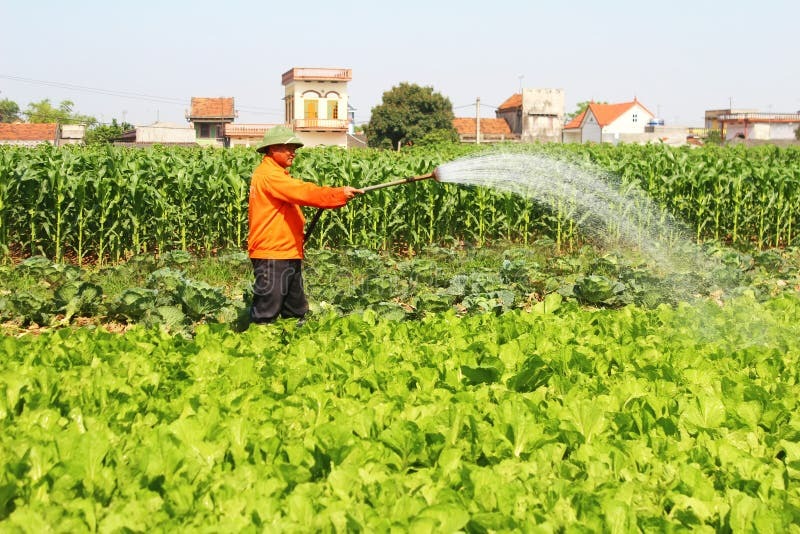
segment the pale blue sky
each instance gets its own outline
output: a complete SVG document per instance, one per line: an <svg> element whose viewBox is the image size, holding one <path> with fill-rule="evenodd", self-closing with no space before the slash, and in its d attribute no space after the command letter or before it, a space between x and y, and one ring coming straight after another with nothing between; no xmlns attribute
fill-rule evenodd
<svg viewBox="0 0 800 534"><path fill-rule="evenodd" d="M283 121L281 74L292 67L344 67L354 71L348 92L359 123L368 121L371 109L381 102L383 92L404 81L431 87L451 100L457 116L475 116L475 98L481 97L481 117L494 117L494 108L522 87L564 89L567 113L573 111L577 102L588 100L623 102L636 98L671 125L703 125L703 110L733 107L778 112L800 111L800 41L795 30L800 19L800 2L794 0L665 1L606 0L460 2L349 0L279 2L234 0L43 1L0 0L0 99L9 98L25 109L28 103L49 98L53 104L72 99L76 111L107 122L115 118L142 125L159 120L182 123L192 96L234 96L240 123Z"/></svg>

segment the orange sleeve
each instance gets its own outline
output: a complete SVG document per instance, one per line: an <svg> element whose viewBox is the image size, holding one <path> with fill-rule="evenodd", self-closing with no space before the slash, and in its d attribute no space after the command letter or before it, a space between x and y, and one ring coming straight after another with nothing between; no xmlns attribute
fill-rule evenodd
<svg viewBox="0 0 800 534"><path fill-rule="evenodd" d="M286 174L281 175L273 174L265 185L271 195L278 199L289 203L320 208L336 208L344 206L347 202L343 187L336 187L320 186L313 183L293 178Z"/></svg>

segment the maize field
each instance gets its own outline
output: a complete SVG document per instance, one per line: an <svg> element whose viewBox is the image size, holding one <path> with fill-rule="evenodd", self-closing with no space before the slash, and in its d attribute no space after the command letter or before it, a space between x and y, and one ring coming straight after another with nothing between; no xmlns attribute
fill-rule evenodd
<svg viewBox="0 0 800 534"><path fill-rule="evenodd" d="M117 261L140 253L162 253L173 249L203 253L246 246L248 182L259 156L253 151L153 147L147 150L107 147L46 147L35 148L0 147L0 253L17 257L37 255L76 263ZM665 146L532 145L513 149L535 151L594 164L629 184L642 188L659 205L689 225L698 241L711 239L734 245L761 249L796 245L800 200L800 151L796 148L673 148ZM366 247L387 250L466 242L479 244L499 240L523 243L545 235L574 247L582 238L565 217L522 198L481 188L468 188L447 184L421 183L414 186L375 191L341 209L325 213L310 240L309 247ZM486 148L452 145L442 147L414 148L401 152L316 148L299 150L293 171L296 176L322 184L364 186L432 171L437 165Z"/></svg>

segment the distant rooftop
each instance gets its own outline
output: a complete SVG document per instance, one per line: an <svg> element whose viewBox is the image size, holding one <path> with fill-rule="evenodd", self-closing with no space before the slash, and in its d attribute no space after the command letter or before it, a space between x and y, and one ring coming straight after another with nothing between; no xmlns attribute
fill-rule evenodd
<svg viewBox="0 0 800 534"><path fill-rule="evenodd" d="M511 109L516 109L522 107L522 93L515 93L507 99L499 106L498 110L501 111Z"/></svg>
<svg viewBox="0 0 800 534"><path fill-rule="evenodd" d="M215 98L191 97L191 110L187 118L192 119L227 119L231 120L235 119L234 102L234 97L217 97Z"/></svg>
<svg viewBox="0 0 800 534"><path fill-rule="evenodd" d="M295 67L282 74L282 84L286 85L295 81L305 80L314 81L350 81L352 78L352 70L341 68L315 68Z"/></svg>
<svg viewBox="0 0 800 534"><path fill-rule="evenodd" d="M512 132L506 120L501 118L480 118L480 127L482 135L504 135L511 136ZM453 118L453 125L459 135L467 135L476 136L476 118Z"/></svg>
<svg viewBox="0 0 800 534"><path fill-rule="evenodd" d="M266 131L277 125L275 124L232 124L230 123L225 125L224 134L229 137L260 137L264 135Z"/></svg>
<svg viewBox="0 0 800 534"><path fill-rule="evenodd" d="M55 141L58 131L58 124L54 123L2 123L0 126L0 140L17 141Z"/></svg>
<svg viewBox="0 0 800 534"><path fill-rule="evenodd" d="M742 113L731 113L719 115L717 119L727 122L762 122L771 123L778 122L795 123L800 122L800 113L777 113L746 112Z"/></svg>

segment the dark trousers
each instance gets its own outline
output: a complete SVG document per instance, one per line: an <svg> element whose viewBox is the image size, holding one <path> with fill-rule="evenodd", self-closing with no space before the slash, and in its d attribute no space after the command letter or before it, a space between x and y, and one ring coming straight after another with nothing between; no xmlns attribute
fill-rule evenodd
<svg viewBox="0 0 800 534"><path fill-rule="evenodd" d="M304 292L302 274L302 261L298 259L283 260L251 259L255 278L253 299L250 311L250 318L252 323L268 323L273 321L279 316L286 318L301 318L308 312L308 304Z"/></svg>

